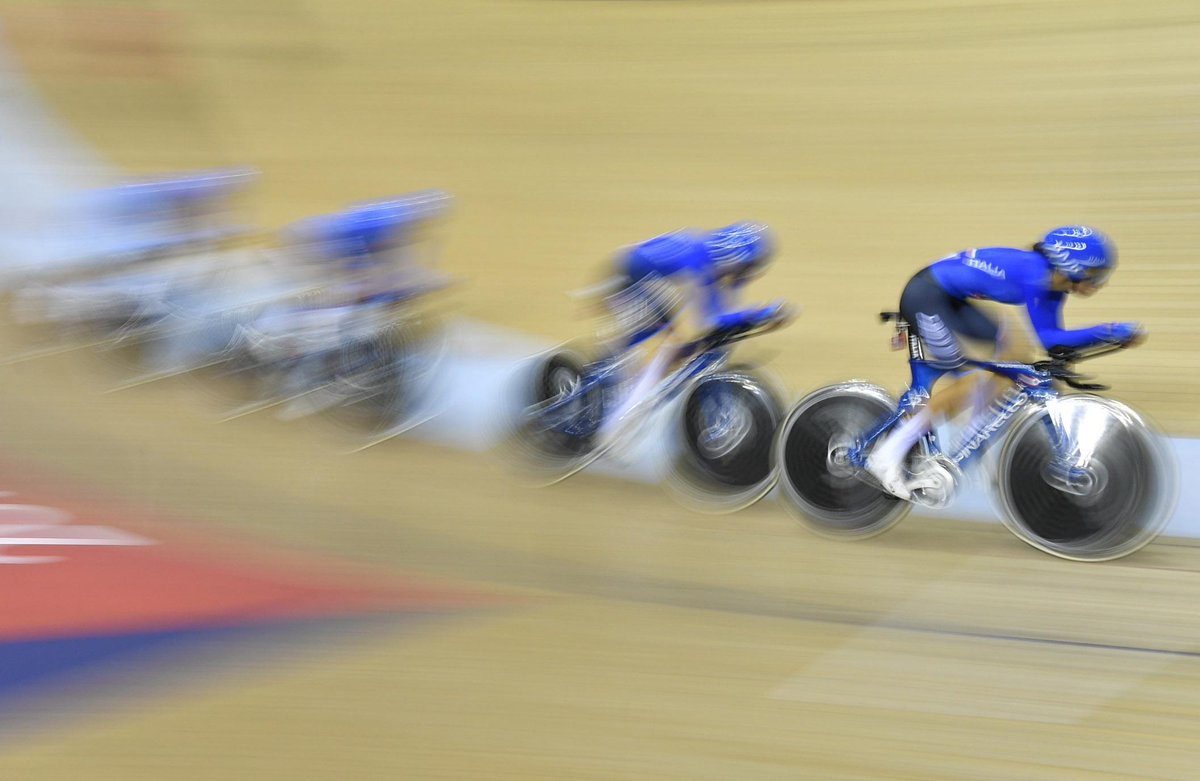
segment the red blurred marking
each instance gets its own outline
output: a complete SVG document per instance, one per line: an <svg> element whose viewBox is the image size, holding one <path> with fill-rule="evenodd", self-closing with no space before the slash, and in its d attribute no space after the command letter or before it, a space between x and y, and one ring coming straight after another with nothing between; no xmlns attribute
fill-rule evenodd
<svg viewBox="0 0 1200 781"><path fill-rule="evenodd" d="M48 563L0 564L0 642L92 634L229 626L371 612L432 612L498 602L500 598L401 579L314 555L270 550L265 542L209 537L173 528L178 522L153 521L146 513L120 508L111 503L81 499L78 491L59 484L53 491L22 467L3 466L3 489L13 493L0 501L50 507L70 512L75 518L66 525L107 526L149 538L154 544L133 547L31 546L2 550L6 555L59 558Z"/></svg>
<svg viewBox="0 0 1200 781"><path fill-rule="evenodd" d="M182 40L185 18L174 12L156 9L123 7L115 5L37 4L10 6L0 10L6 40L13 46L26 69L32 72L68 75L93 79L106 77L158 81L176 80L182 75L185 50Z"/></svg>

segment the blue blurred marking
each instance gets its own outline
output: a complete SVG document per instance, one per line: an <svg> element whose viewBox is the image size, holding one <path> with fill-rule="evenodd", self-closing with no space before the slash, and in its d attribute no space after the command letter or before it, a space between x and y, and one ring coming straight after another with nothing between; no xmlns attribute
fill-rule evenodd
<svg viewBox="0 0 1200 781"><path fill-rule="evenodd" d="M32 640L0 644L0 745L26 739L29 735L63 728L121 712L133 702L195 693L213 685L257 680L344 644L391 636L398 630L408 632L451 615L461 615L466 611L454 610L444 612L390 613L285 621L237 627L213 627Z"/></svg>

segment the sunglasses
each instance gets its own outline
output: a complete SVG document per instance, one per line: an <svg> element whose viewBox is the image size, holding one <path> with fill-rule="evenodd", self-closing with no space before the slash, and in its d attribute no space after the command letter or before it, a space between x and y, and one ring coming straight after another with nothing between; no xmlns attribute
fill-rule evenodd
<svg viewBox="0 0 1200 781"><path fill-rule="evenodd" d="M1110 266L1106 268L1095 268L1087 270L1083 277L1078 283L1099 286L1105 284L1111 275L1113 270Z"/></svg>

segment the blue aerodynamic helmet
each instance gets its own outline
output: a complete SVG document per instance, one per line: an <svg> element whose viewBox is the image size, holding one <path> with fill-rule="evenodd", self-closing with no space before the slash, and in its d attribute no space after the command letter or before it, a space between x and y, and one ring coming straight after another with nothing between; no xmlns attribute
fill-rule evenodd
<svg viewBox="0 0 1200 781"><path fill-rule="evenodd" d="M747 222L740 222L713 231L704 241L705 248L715 265L719 277L731 277L738 281L744 281L763 272L773 252L773 244L769 230L765 225Z"/></svg>
<svg viewBox="0 0 1200 781"><path fill-rule="evenodd" d="M1037 247L1055 268L1073 282L1088 281L1101 285L1117 266L1117 254L1115 246L1104 234L1089 227L1077 225L1058 227L1047 233Z"/></svg>
<svg viewBox="0 0 1200 781"><path fill-rule="evenodd" d="M403 239L407 231L419 223L436 217L448 208L450 196L442 191L430 190L383 200L362 202L342 211L305 220L290 228L290 234L295 238L315 246L326 256L335 260L360 259L394 241Z"/></svg>

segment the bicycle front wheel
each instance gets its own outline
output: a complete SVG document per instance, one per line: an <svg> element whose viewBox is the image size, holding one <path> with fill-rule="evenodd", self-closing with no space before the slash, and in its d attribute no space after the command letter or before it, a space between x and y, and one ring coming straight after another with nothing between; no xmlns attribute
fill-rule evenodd
<svg viewBox="0 0 1200 781"><path fill-rule="evenodd" d="M1166 524L1173 509L1176 491L1174 462L1164 442L1140 416L1125 405L1101 397L1083 394L1064 397L1027 415L1012 427L998 458L996 486L1005 524L1017 537L1036 548L1062 558L1081 561L1106 561L1129 555L1151 542ZM1064 447L1070 455L1071 476L1064 475L1060 458Z"/></svg>

